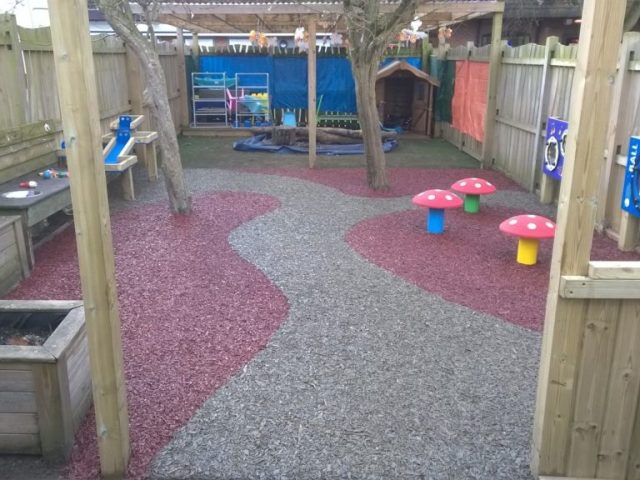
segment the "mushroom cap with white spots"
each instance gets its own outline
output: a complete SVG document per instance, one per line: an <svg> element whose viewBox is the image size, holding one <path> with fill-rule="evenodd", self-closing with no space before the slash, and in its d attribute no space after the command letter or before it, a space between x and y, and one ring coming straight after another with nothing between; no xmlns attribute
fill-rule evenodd
<svg viewBox="0 0 640 480"><path fill-rule="evenodd" d="M461 193L468 194L483 195L495 193L496 187L488 181L477 177L469 177L457 181L450 187L455 191Z"/></svg>
<svg viewBox="0 0 640 480"><path fill-rule="evenodd" d="M556 229L555 223L549 219L540 215L526 214L512 217L502 222L499 227L500 231L506 234L522 238L541 239L554 237Z"/></svg>
<svg viewBox="0 0 640 480"><path fill-rule="evenodd" d="M427 208L438 208L442 209L453 208L457 208L461 207L463 203L462 199L455 194L449 191L440 189L433 189L422 192L413 197L412 202L416 205Z"/></svg>

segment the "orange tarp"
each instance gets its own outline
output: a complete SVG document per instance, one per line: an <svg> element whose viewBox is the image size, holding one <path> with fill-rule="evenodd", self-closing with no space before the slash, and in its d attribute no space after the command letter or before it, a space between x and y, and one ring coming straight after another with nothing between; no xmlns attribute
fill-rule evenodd
<svg viewBox="0 0 640 480"><path fill-rule="evenodd" d="M469 61L457 61L456 66L456 72L452 105L453 127L471 136L482 143L484 137L484 128L487 100L487 95L489 72L489 64Z"/></svg>

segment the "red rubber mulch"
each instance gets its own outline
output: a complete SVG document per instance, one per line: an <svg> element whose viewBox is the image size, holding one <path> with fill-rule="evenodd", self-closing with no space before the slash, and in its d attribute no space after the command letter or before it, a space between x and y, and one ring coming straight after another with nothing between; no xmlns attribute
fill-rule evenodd
<svg viewBox="0 0 640 480"><path fill-rule="evenodd" d="M241 224L278 207L278 199L256 194L224 193L201 196L195 199L193 216L176 217L169 214L165 203L116 214L112 221L129 406L132 455L129 471L129 478L141 478L155 453L169 441L174 431L185 424L206 399L263 348L288 314L288 301L263 274L233 251L227 240L229 233ZM81 297L74 235L70 229L37 252L35 272L10 295L15 299L76 299ZM95 423L92 414L84 422L77 436L67 475L73 479L98 478L98 466Z"/></svg>
<svg viewBox="0 0 640 480"><path fill-rule="evenodd" d="M430 235L425 232L425 211L416 209L372 218L358 224L347 233L346 240L358 253L370 261L427 291L437 294L445 299L468 307L474 310L490 314L530 329L540 329L543 324L552 246L552 241L541 241L537 266L524 266L516 263L517 239L500 234L498 226L502 220L521 213L507 208L492 207L482 209L478 215L465 214L461 209L446 212L447 231L441 235ZM614 242L601 235L595 235L592 251L592 260L639 260L639 255L619 251Z"/></svg>
<svg viewBox="0 0 640 480"><path fill-rule="evenodd" d="M472 169L406 168L387 168L390 186L390 190L386 192L374 192L366 185L366 174L364 168L329 168L313 169L294 167L266 167L264 168L246 168L241 170L247 172L292 177L314 182L334 188L346 194L363 197L382 198L398 197L416 194L432 188L449 189L454 182L463 178L476 176L484 178L495 185L498 190L511 190L522 191L521 187L497 171Z"/></svg>

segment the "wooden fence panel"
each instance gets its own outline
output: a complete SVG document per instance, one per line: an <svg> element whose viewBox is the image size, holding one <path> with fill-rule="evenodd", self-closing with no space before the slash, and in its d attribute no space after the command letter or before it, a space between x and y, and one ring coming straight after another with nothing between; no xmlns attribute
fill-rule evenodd
<svg viewBox="0 0 640 480"><path fill-rule="evenodd" d="M31 123L49 119L59 119L61 118L57 92L57 82L55 72L54 60L52 52L48 51L35 51L25 50L24 54L28 91L27 103L28 113L27 121Z"/></svg>
<svg viewBox="0 0 640 480"><path fill-rule="evenodd" d="M494 144L494 166L522 185L528 184L532 171L532 154L537 133L536 126L544 68L538 60L544 59L544 47L531 44L516 48L504 49L503 64L500 69L497 106L498 114L496 118L496 140Z"/></svg>
<svg viewBox="0 0 640 480"><path fill-rule="evenodd" d="M26 123L25 110L25 95L26 83L22 66L21 52L19 48L18 31L14 16L6 14L0 14L0 64L2 68L0 76L0 118L0 129L7 129Z"/></svg>
<svg viewBox="0 0 640 480"><path fill-rule="evenodd" d="M179 70L178 59L176 48L173 44L164 44L159 51L161 64L165 73L169 101L173 120L176 129L180 129L182 107L181 103Z"/></svg>
<svg viewBox="0 0 640 480"><path fill-rule="evenodd" d="M0 19L0 63L2 67L0 78L0 109L3 113L0 117L0 130L10 129L28 123L54 120L54 125L59 125L60 112L50 30L49 28L28 29L16 26L14 16L1 14ZM131 95L128 78L130 74L125 47L121 39L111 35L100 37L92 37L92 44L96 74L96 80L102 131L108 131L110 122L121 114L138 112L131 112ZM180 119L179 72L176 49L174 44L160 44L158 48L161 55L161 62L167 78L168 93L174 122Z"/></svg>

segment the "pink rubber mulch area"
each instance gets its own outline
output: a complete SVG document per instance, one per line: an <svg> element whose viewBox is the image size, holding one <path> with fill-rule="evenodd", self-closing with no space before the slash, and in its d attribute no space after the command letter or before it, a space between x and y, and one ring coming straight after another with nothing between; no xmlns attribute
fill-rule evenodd
<svg viewBox="0 0 640 480"><path fill-rule="evenodd" d="M194 214L187 217L175 217L169 214L165 203L116 214L112 220L130 417L132 448L129 478L141 478L154 454L169 441L174 431L186 423L208 397L265 346L272 334L284 320L288 311L287 299L263 274L233 251L227 240L229 233L241 224L278 207L278 199L256 194L225 193L201 196L194 200ZM79 277L73 232L69 229L36 253L36 270L10 297L16 299L80 299ZM73 479L99 478L94 416L88 416L78 433L67 475Z"/></svg>
<svg viewBox="0 0 640 480"><path fill-rule="evenodd" d="M327 168L313 169L294 167L277 168L273 167L265 168L246 168L241 170L247 172L292 177L314 182L334 188L346 194L363 197L381 198L398 197L417 194L425 190L436 188L449 189L454 182L460 179L468 177L482 177L495 185L498 190L523 190L517 184L498 172L494 171L462 168L458 169L420 168L388 168L390 190L386 192L374 192L366 185L366 174L364 168Z"/></svg>
<svg viewBox="0 0 640 480"><path fill-rule="evenodd" d="M534 266L523 266L516 263L517 239L500 234L498 227L501 221L520 213L506 208L493 207L482 209L478 215L465 214L461 209L446 212L447 231L441 235L430 235L425 232L425 211L416 209L372 218L358 224L347 233L347 242L360 254L372 262L427 291L437 294L445 299L531 329L541 329L544 317L552 241L541 241L539 251L538 264ZM601 235L595 235L592 251L592 260L639 260L639 255L619 251L614 242Z"/></svg>

